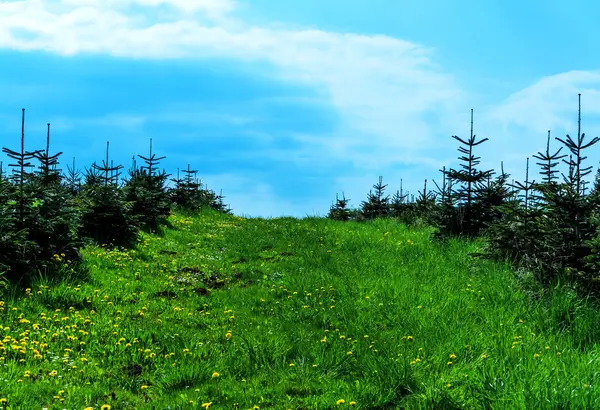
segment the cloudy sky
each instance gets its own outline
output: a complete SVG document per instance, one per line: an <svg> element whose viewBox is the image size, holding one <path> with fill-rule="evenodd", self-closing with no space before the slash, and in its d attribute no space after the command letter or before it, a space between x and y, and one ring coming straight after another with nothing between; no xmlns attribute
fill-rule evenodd
<svg viewBox="0 0 600 410"><path fill-rule="evenodd" d="M498 169L502 160L506 170L519 179L523 174L526 158L544 148L548 129L554 137L577 134L577 93L582 93L582 129L589 137L600 136L600 32L597 28L600 10L592 1L487 2L472 0L351 0L0 0L0 146L19 148L21 109L26 108L26 148L36 149L44 147L47 123L51 123L52 151L63 151L63 163L71 163L73 156L81 167L102 159L106 141L111 141L111 157L128 168L133 154L147 154L150 137L156 153L167 157L162 164L171 174L190 163L208 187L222 192L236 214L253 216L310 215L326 213L337 193L344 193L357 207L381 174L394 192L402 180L411 193L422 187L424 178L440 180L439 168L458 166L454 135L469 137L470 108L475 109L475 134L491 139L478 149L484 167ZM599 164L600 144L589 151L590 166Z"/></svg>

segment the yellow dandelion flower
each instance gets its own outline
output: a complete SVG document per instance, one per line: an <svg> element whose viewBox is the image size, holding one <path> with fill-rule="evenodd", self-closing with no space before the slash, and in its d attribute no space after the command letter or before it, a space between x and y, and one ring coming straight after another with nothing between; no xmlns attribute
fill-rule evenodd
<svg viewBox="0 0 600 410"><path fill-rule="evenodd" d="M215 371L216 372L213 372L211 377L214 378L216 378L220 376L220 375L219 373Z"/></svg>
<svg viewBox="0 0 600 410"><path fill-rule="evenodd" d="M212 402L206 402L208 403L204 403L200 406L203 408L204 408L208 409L212 404Z"/></svg>
<svg viewBox="0 0 600 410"><path fill-rule="evenodd" d="M351 406L355 406L356 404L356 402L354 401L352 401L348 404Z"/></svg>
<svg viewBox="0 0 600 410"><path fill-rule="evenodd" d="M340 399L335 402L337 403L335 404L340 405L345 403L345 400L344 399Z"/></svg>
<svg viewBox="0 0 600 410"><path fill-rule="evenodd" d="M107 404L103 404L105 405L102 405L100 409L103 410L111 410L111 406Z"/></svg>

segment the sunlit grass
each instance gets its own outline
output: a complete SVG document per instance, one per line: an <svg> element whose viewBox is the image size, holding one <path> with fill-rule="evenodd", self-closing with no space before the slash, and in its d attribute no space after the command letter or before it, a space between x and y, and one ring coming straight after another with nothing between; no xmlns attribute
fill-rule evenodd
<svg viewBox="0 0 600 410"><path fill-rule="evenodd" d="M212 409L469 408L600 408L597 310L562 287L541 294L501 265L475 261L468 256L478 245L456 240L443 246L430 243L428 229L413 230L386 220L365 224L335 222L321 219L244 219L207 212L197 217L177 215L169 219L175 229L166 229L163 236L145 235L135 250L110 250L93 246L84 250L84 262L90 271L90 279L47 283L42 280L19 296L7 292L0 299L0 409L71 409L208 408Z"/></svg>

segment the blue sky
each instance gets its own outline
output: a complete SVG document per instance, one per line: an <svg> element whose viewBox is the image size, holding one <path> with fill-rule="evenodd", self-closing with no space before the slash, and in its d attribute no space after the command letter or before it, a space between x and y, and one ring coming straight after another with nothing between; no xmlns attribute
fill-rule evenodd
<svg viewBox="0 0 600 410"><path fill-rule="evenodd" d="M457 166L457 147L450 135L468 136L470 109L475 108L475 134L491 139L479 149L483 166L499 169L500 160L517 179L524 175L525 158L544 148L547 129L556 137L576 133L577 93L582 92L583 131L591 137L600 135L600 29L595 27L600 14L591 1L524 2L357 0L298 1L248 0L13 0L0 2L0 145L15 149L19 146L21 108L26 108L26 148L43 147L47 123L51 123L52 147L63 152L64 166L75 156L80 167L102 159L106 141L111 141L111 157L128 168L133 154L146 154L152 137L156 154L168 156L161 164L171 173L190 164L210 188L222 191L236 214L256 216L301 216L326 213L336 193L344 192L354 206L358 206L381 174L394 192L403 178L405 188L416 193L425 178L440 180L439 168ZM590 165L598 165L600 146L589 151Z"/></svg>

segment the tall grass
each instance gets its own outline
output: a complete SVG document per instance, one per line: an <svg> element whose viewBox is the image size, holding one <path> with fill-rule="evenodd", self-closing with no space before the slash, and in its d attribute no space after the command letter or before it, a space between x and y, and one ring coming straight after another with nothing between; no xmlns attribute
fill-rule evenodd
<svg viewBox="0 0 600 410"><path fill-rule="evenodd" d="M469 254L479 249L479 243L452 239L443 245L431 243L429 229L409 229L388 219L366 223L342 222L313 218L244 219L208 211L197 217L175 214L161 236L143 234L141 245L131 251L89 247L83 251L83 263L89 268L90 279L49 283L42 277L21 296L5 292L0 305L0 403L3 409L69 408L74 409L208 408L212 409L465 408L600 408L600 376L598 370L599 313L589 299L580 299L563 284L544 291L525 273L517 275L501 264L470 259Z"/></svg>

